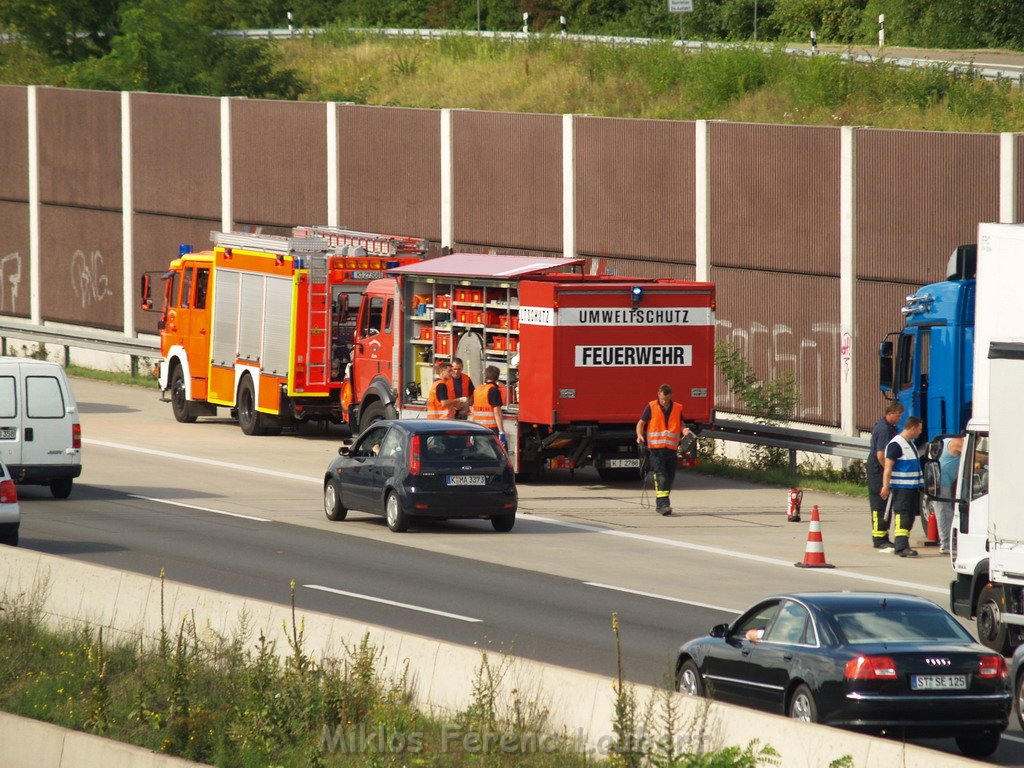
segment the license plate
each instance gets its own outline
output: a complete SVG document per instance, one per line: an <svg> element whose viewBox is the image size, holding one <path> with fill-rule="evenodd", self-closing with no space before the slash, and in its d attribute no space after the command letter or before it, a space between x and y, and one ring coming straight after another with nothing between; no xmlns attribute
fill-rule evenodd
<svg viewBox="0 0 1024 768"><path fill-rule="evenodd" d="M10 427L0 428L0 440L12 440L16 439L16 428Z"/></svg>
<svg viewBox="0 0 1024 768"><path fill-rule="evenodd" d="M629 459L611 459L606 462L606 466L609 468L639 468L640 464L640 458L631 458Z"/></svg>
<svg viewBox="0 0 1024 768"><path fill-rule="evenodd" d="M380 279L385 275L382 271L370 270L354 270L351 275L353 280L362 280L369 281L373 280Z"/></svg>
<svg viewBox="0 0 1024 768"><path fill-rule="evenodd" d="M486 484L486 477L483 475L455 475L451 476L447 476L447 486L481 486Z"/></svg>
<svg viewBox="0 0 1024 768"><path fill-rule="evenodd" d="M911 688L914 690L963 690L967 689L967 679L966 675L911 675Z"/></svg>

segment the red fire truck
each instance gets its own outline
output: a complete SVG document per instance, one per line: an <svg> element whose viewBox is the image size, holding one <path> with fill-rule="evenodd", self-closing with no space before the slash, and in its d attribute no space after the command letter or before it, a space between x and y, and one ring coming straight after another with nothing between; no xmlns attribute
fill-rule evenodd
<svg viewBox="0 0 1024 768"><path fill-rule="evenodd" d="M503 425L516 472L532 475L546 466L575 468L593 463L603 479L637 476L636 423L645 405L655 398L658 385L669 382L688 422L709 425L713 418L715 290L713 284L664 279L637 279L579 274L582 259L456 254L389 269L387 278L369 283L361 299L349 379L351 386L350 422L362 429L379 418L425 418L427 396L437 362L460 357L473 381L479 384L484 366L495 365L501 373L499 384L504 396Z"/></svg>
<svg viewBox="0 0 1024 768"><path fill-rule="evenodd" d="M185 245L166 273L146 273L142 279L142 308L163 312L159 323L162 357L155 374L178 422L194 422L200 415L216 415L218 407L228 407L248 435L270 434L305 420L344 421L346 414L341 399L344 376L350 361L356 315L362 291L370 281L383 277L387 269L419 262L426 254L426 242L415 238L387 236L329 227L300 227L290 237L212 232L213 250L195 253ZM162 310L155 310L151 296L153 276L164 278Z"/></svg>

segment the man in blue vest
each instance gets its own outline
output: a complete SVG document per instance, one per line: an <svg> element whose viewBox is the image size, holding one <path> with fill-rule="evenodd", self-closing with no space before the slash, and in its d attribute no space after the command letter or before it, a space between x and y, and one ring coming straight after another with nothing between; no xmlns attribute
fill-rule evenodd
<svg viewBox="0 0 1024 768"><path fill-rule="evenodd" d="M882 500L888 500L891 494L890 505L895 522L895 554L904 557L915 557L918 553L909 546L909 535L916 515L920 510L920 493L923 486L923 477L920 461L915 442L921 435L923 425L920 418L911 416L906 419L903 430L890 441L886 449L882 488L880 494Z"/></svg>

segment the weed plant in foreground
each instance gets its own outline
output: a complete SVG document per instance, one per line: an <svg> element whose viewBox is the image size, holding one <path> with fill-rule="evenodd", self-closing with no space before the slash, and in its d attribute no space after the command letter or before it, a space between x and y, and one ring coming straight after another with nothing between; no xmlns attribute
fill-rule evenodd
<svg viewBox="0 0 1024 768"><path fill-rule="evenodd" d="M410 766L522 766L526 768L581 768L594 765L637 766L719 766L723 768L752 768L776 753L756 743L714 751L705 748L708 707L689 720L681 718L671 684L640 707L632 686L623 682L621 660L615 688L618 702L612 732L588 748L579 733L556 733L539 698L507 686L513 662L508 656L495 663L485 653L471 680L470 704L460 712L428 715L413 704L413 681L407 666L390 677L380 671L390 667L366 635L338 658L314 661L305 650L304 621L296 617L293 582L291 626L283 626L287 647L282 654L263 634L254 634L244 617L234 635L224 638L198 626L190 614L148 647L138 640L111 644L101 631L79 628L49 629L42 620L41 599L0 600L0 709L204 763L233 768L304 768Z"/></svg>

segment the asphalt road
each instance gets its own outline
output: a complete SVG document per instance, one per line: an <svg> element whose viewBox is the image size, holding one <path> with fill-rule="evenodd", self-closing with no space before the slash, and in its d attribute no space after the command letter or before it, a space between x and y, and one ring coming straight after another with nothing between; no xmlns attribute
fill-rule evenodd
<svg viewBox="0 0 1024 768"><path fill-rule="evenodd" d="M863 501L806 492L804 507L821 506L827 557L836 569L811 571L792 567L803 551L807 526L785 523L785 491L689 474L681 475L674 496L677 515L663 519L649 509L638 487L604 485L587 472L521 488L520 518L512 534L495 534L486 520L436 523L396 536L380 518L353 511L345 522L331 523L323 517L320 490L322 473L341 440L338 432L259 438L247 438L227 419L189 425L177 424L153 392L75 379L73 383L82 411L85 471L68 501L53 500L46 489L21 486L23 547L152 575L164 569L169 579L284 603L294 578L299 608L329 613L396 629L610 675L616 670L610 614L620 614L625 674L637 682L658 683L670 672L678 644L730 618L753 601L773 592L818 589L881 589L921 594L944 605L950 565L933 550L911 562L870 551ZM1024 738L1014 721L995 759L999 765L1024 765ZM927 744L956 753L952 740Z"/></svg>

